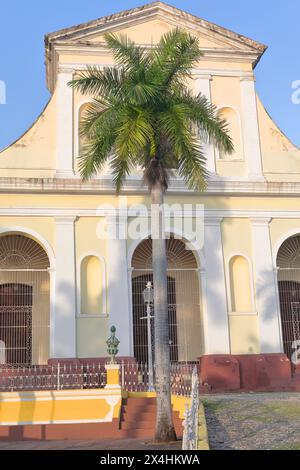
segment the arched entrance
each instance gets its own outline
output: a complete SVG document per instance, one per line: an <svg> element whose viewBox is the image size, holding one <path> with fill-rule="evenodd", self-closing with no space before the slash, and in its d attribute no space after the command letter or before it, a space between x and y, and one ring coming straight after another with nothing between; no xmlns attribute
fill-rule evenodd
<svg viewBox="0 0 300 470"><path fill-rule="evenodd" d="M294 351L293 344L294 341L300 341L300 234L289 238L282 244L278 252L276 263L278 270L278 285L280 305L281 318L284 352L291 358Z"/></svg>
<svg viewBox="0 0 300 470"><path fill-rule="evenodd" d="M170 357L172 362L194 361L201 355L203 342L200 312L200 298L197 262L192 251L186 249L185 243L181 240L172 237L166 240L168 264L168 306L169 328ZM148 358L147 345L148 341L147 332L146 312L142 294L148 281L153 282L152 265L152 242L150 238L142 241L135 250L132 259L132 295L133 337L134 355L139 362L147 362ZM154 343L154 326L152 321L152 346Z"/></svg>
<svg viewBox="0 0 300 470"><path fill-rule="evenodd" d="M26 365L47 363L49 356L50 293L49 260L43 248L34 240L24 235L18 234L8 234L0 236L0 363L11 365Z"/></svg>

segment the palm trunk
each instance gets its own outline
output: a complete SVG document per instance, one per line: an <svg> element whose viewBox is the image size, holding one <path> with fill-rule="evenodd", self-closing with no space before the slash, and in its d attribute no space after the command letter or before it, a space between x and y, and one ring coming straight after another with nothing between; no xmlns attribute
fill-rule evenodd
<svg viewBox="0 0 300 470"><path fill-rule="evenodd" d="M159 442L165 442L177 440L172 417L170 377L170 358L169 335L168 312L167 285L167 262L166 245L162 207L164 199L164 191L162 186L159 182L151 189L152 215L152 260L153 272L154 294L154 307L155 317L154 321L155 331L155 366L156 382L157 404L157 414L155 440Z"/></svg>

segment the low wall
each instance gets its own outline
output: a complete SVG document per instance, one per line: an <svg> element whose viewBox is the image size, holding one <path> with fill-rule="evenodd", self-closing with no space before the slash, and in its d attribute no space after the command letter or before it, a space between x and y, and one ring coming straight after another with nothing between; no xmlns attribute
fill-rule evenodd
<svg viewBox="0 0 300 470"><path fill-rule="evenodd" d="M111 422L114 418L118 418L120 414L121 404L121 391L95 389L95 390L52 391L28 392L8 392L0 393L0 421L1 425L8 425L47 424L63 424L92 422L96 423Z"/></svg>
<svg viewBox="0 0 300 470"><path fill-rule="evenodd" d="M203 393L236 392L263 391L300 391L300 376L297 375L299 366L293 368L289 360L285 354L281 353L270 354L234 355L227 354L209 355L203 356L199 358L200 363L199 370L201 389Z"/></svg>

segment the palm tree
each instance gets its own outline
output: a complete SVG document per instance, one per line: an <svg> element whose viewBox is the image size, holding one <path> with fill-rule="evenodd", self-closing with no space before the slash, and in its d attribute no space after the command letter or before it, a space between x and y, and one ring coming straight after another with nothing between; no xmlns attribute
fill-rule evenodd
<svg viewBox="0 0 300 470"><path fill-rule="evenodd" d="M116 191L120 191L124 180L134 167L142 167L144 180L150 191L152 208L161 208L172 172L183 178L189 187L197 191L205 190L207 174L200 140L213 142L219 149L228 153L232 152L233 146L227 131L227 123L219 117L216 109L202 94L194 95L187 86L187 80L191 75L191 70L202 56L197 38L180 30L176 29L163 36L156 47L146 49L137 45L123 35L106 34L105 41L115 60L117 66L104 68L90 67L69 84L83 94L95 97L82 117L81 134L86 143L79 158L79 166L82 178L87 179L102 169L105 163L109 160ZM159 441L170 441L176 439L171 410L169 338L167 292L167 262L162 210L152 210L152 230L155 327L155 360L157 403L157 417L155 439Z"/></svg>

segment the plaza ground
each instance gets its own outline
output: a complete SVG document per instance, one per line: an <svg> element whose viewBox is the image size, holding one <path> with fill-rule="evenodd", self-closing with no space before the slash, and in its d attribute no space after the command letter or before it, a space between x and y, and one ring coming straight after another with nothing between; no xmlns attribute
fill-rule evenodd
<svg viewBox="0 0 300 470"><path fill-rule="evenodd" d="M300 395L296 393L262 393L260 394L235 394L208 396L202 396L205 408L211 450L253 450L257 449L278 450L300 450ZM0 450L130 450L181 450L181 441L165 445L155 444L145 439L126 439L124 440L80 441L57 441L43 442L37 441L15 442L0 442Z"/></svg>
<svg viewBox="0 0 300 470"><path fill-rule="evenodd" d="M206 397L204 399L210 446L211 449L226 450L234 449L239 450L300 450L300 395L296 393L265 393L259 394L221 395Z"/></svg>

